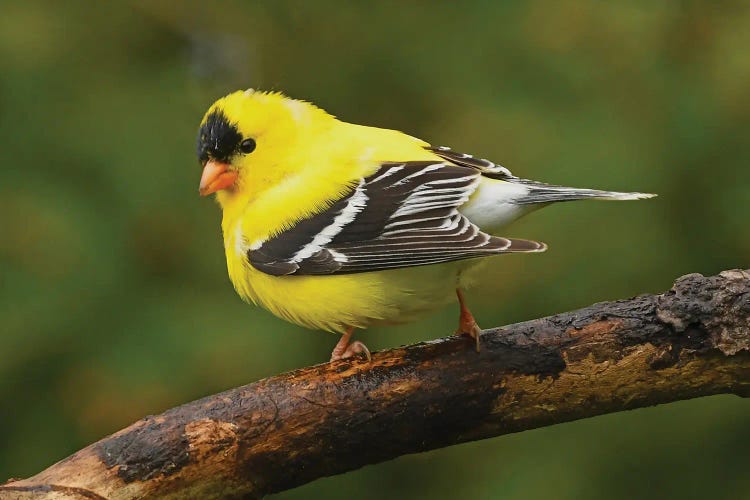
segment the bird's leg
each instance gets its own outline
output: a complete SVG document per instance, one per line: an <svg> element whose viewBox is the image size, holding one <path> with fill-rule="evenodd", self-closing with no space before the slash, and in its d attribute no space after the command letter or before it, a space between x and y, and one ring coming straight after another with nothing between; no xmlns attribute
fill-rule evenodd
<svg viewBox="0 0 750 500"><path fill-rule="evenodd" d="M456 334L467 335L475 340L477 353L480 350L479 337L481 330L472 314L466 305L464 296L461 289L457 287L456 292L458 298L460 309L459 325Z"/></svg>
<svg viewBox="0 0 750 500"><path fill-rule="evenodd" d="M352 336L354 331L354 327L348 327L346 331L332 351L330 361L348 358L357 355L364 355L368 361L371 361L371 355L369 350L365 345L365 344L359 341L350 342Z"/></svg>

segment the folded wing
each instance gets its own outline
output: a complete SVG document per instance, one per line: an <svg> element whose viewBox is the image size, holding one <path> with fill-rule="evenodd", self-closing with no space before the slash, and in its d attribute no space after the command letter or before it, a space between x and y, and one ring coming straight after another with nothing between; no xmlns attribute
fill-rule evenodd
<svg viewBox="0 0 750 500"><path fill-rule="evenodd" d="M294 226L256 245L248 251L249 263L257 269L270 275L318 275L366 272L433 264L510 252L538 252L547 248L543 243L492 236L485 233L458 212L458 207L465 203L476 188L483 171L473 166L431 161L384 163L378 171L363 180L346 195L324 211L297 222Z"/></svg>

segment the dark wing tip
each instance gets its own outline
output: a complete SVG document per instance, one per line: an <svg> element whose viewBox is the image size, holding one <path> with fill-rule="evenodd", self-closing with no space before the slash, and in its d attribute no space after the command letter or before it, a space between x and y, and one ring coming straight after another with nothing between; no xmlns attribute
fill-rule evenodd
<svg viewBox="0 0 750 500"><path fill-rule="evenodd" d="M527 253L538 252L542 252L546 251L548 247L545 243L531 240L517 239L510 239L509 237L510 245L504 252L522 252Z"/></svg>

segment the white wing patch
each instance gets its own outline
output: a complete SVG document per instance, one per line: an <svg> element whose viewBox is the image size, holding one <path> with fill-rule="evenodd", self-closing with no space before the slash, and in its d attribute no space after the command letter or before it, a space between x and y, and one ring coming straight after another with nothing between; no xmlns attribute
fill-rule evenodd
<svg viewBox="0 0 750 500"><path fill-rule="evenodd" d="M353 221L358 213L362 211L366 205L368 197L365 193L364 186L364 180L361 180L353 195L349 199L347 204L344 208L334 219L332 223L327 226L314 237L312 241L303 247L292 257L291 262L298 263L312 256L312 255L321 250L337 235L342 231L345 226Z"/></svg>
<svg viewBox="0 0 750 500"><path fill-rule="evenodd" d="M399 166L395 166L388 169L382 174L376 177L369 182L373 183L378 182L385 178L402 170L405 168L403 165L397 165Z"/></svg>

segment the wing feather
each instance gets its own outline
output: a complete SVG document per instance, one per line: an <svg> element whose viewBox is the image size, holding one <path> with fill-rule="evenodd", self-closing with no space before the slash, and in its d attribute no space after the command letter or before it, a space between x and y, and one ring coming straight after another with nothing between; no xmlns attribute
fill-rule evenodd
<svg viewBox="0 0 750 500"><path fill-rule="evenodd" d="M476 188L483 172L474 166L437 161L385 162L378 171L363 180L349 193L321 212L298 222L292 227L248 251L248 260L253 267L271 275L315 275L356 273L440 263L516 251L542 251L544 244L487 235L457 211L458 207L465 203Z"/></svg>
<svg viewBox="0 0 750 500"><path fill-rule="evenodd" d="M469 154L461 153L454 151L448 147L442 146L434 147L430 146L425 148L447 161L456 164L472 168L477 170L487 177L502 179L515 178L507 168L488 160L481 158L476 158Z"/></svg>

